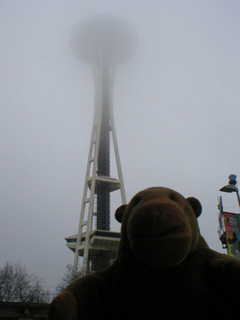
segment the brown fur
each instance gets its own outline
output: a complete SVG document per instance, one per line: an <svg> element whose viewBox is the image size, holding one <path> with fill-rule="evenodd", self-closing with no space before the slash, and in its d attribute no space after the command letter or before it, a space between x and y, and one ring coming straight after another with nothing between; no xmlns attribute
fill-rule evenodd
<svg viewBox="0 0 240 320"><path fill-rule="evenodd" d="M116 219L122 223L121 238L118 258L112 266L101 272L81 278L70 286L61 294L53 300L49 315L49 320L96 320L121 320L137 319L142 320L177 320L201 320L208 317L215 320L238 319L240 315L238 311L240 284L240 261L209 249L199 230L197 219L201 213L201 203L193 197L186 199L178 193L170 189L158 187L144 190L137 194L128 205L121 206L116 212Z"/></svg>

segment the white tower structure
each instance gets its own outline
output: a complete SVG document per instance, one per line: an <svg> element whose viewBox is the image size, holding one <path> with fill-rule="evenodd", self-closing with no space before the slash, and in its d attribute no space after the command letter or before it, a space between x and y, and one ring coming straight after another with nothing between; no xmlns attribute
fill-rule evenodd
<svg viewBox="0 0 240 320"><path fill-rule="evenodd" d="M110 232L110 196L111 192L118 190L120 191L122 203L126 203L126 199L122 172L118 148L113 115L113 86L116 66L129 57L134 48L133 34L127 26L117 19L110 17L97 16L86 21L75 30L73 42L75 53L86 63L92 67L95 87L95 110L90 143L80 216L79 226L77 234L66 238L67 246L75 253L73 266L76 271L78 267L79 256L83 256L82 270L86 273L99 270L109 265L111 260L116 257L120 237L119 232ZM110 141L113 145L117 172L117 178L111 177L110 170Z"/></svg>

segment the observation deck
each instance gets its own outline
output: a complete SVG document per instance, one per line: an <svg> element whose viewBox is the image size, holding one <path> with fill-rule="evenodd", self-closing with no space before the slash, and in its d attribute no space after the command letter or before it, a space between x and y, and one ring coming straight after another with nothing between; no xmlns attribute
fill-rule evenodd
<svg viewBox="0 0 240 320"><path fill-rule="evenodd" d="M100 187L102 183L107 183L109 187L109 192L112 192L120 189L120 181L117 179L106 176L98 176L97 175L96 180L95 194L97 194L97 189L99 185ZM92 178L91 176L87 181L88 188L91 190L91 186Z"/></svg>
<svg viewBox="0 0 240 320"><path fill-rule="evenodd" d="M91 233L90 238L89 253L90 257L93 257L97 252L101 251L105 251L112 252L113 258L116 256L118 251L120 239L120 234L121 233L117 232L102 230L96 230ZM77 238L77 234L73 235L65 238L67 247L73 251L75 254ZM81 244L79 248L79 256L83 256L84 252L85 242L85 232L82 232Z"/></svg>

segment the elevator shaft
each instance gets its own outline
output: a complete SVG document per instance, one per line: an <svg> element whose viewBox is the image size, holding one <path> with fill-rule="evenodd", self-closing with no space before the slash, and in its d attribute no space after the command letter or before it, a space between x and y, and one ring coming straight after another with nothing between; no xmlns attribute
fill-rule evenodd
<svg viewBox="0 0 240 320"><path fill-rule="evenodd" d="M100 136L99 149L97 169L97 175L110 177L110 126L109 103L109 74L107 66L102 69L102 110L101 127ZM97 186L97 230L110 230L110 195L109 184L103 182Z"/></svg>

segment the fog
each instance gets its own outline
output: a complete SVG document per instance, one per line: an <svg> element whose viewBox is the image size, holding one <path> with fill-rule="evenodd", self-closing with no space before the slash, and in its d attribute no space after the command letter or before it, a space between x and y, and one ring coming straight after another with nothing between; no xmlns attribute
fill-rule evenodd
<svg viewBox="0 0 240 320"><path fill-rule="evenodd" d="M73 54L71 46L71 36L74 29L81 21L94 15L108 14L125 20L136 33L136 52L123 64L117 67L114 88L114 116L122 168L128 202L137 191L153 186L165 186L176 190L186 197L193 196L201 201L203 208L199 221L201 231L210 247L219 252L223 252L218 236L217 199L220 195L219 189L228 182L228 175L234 173L240 177L239 161L240 47L240 1L205 0L185 1L124 0L120 2L99 0L85 1L54 0L48 1L14 1L0 0L1 41L0 62L1 66L0 83L1 136L0 145L1 158L0 201L1 210L0 236L1 268L7 261L20 262L31 273L37 274L46 282L46 286L52 290L65 272L67 263L73 263L74 254L66 247L64 238L77 232L94 109L94 83L91 69ZM224 208L228 211L239 212L236 194L222 194ZM120 226L113 218L114 211L122 203L116 192L111 198L112 230L119 230Z"/></svg>

